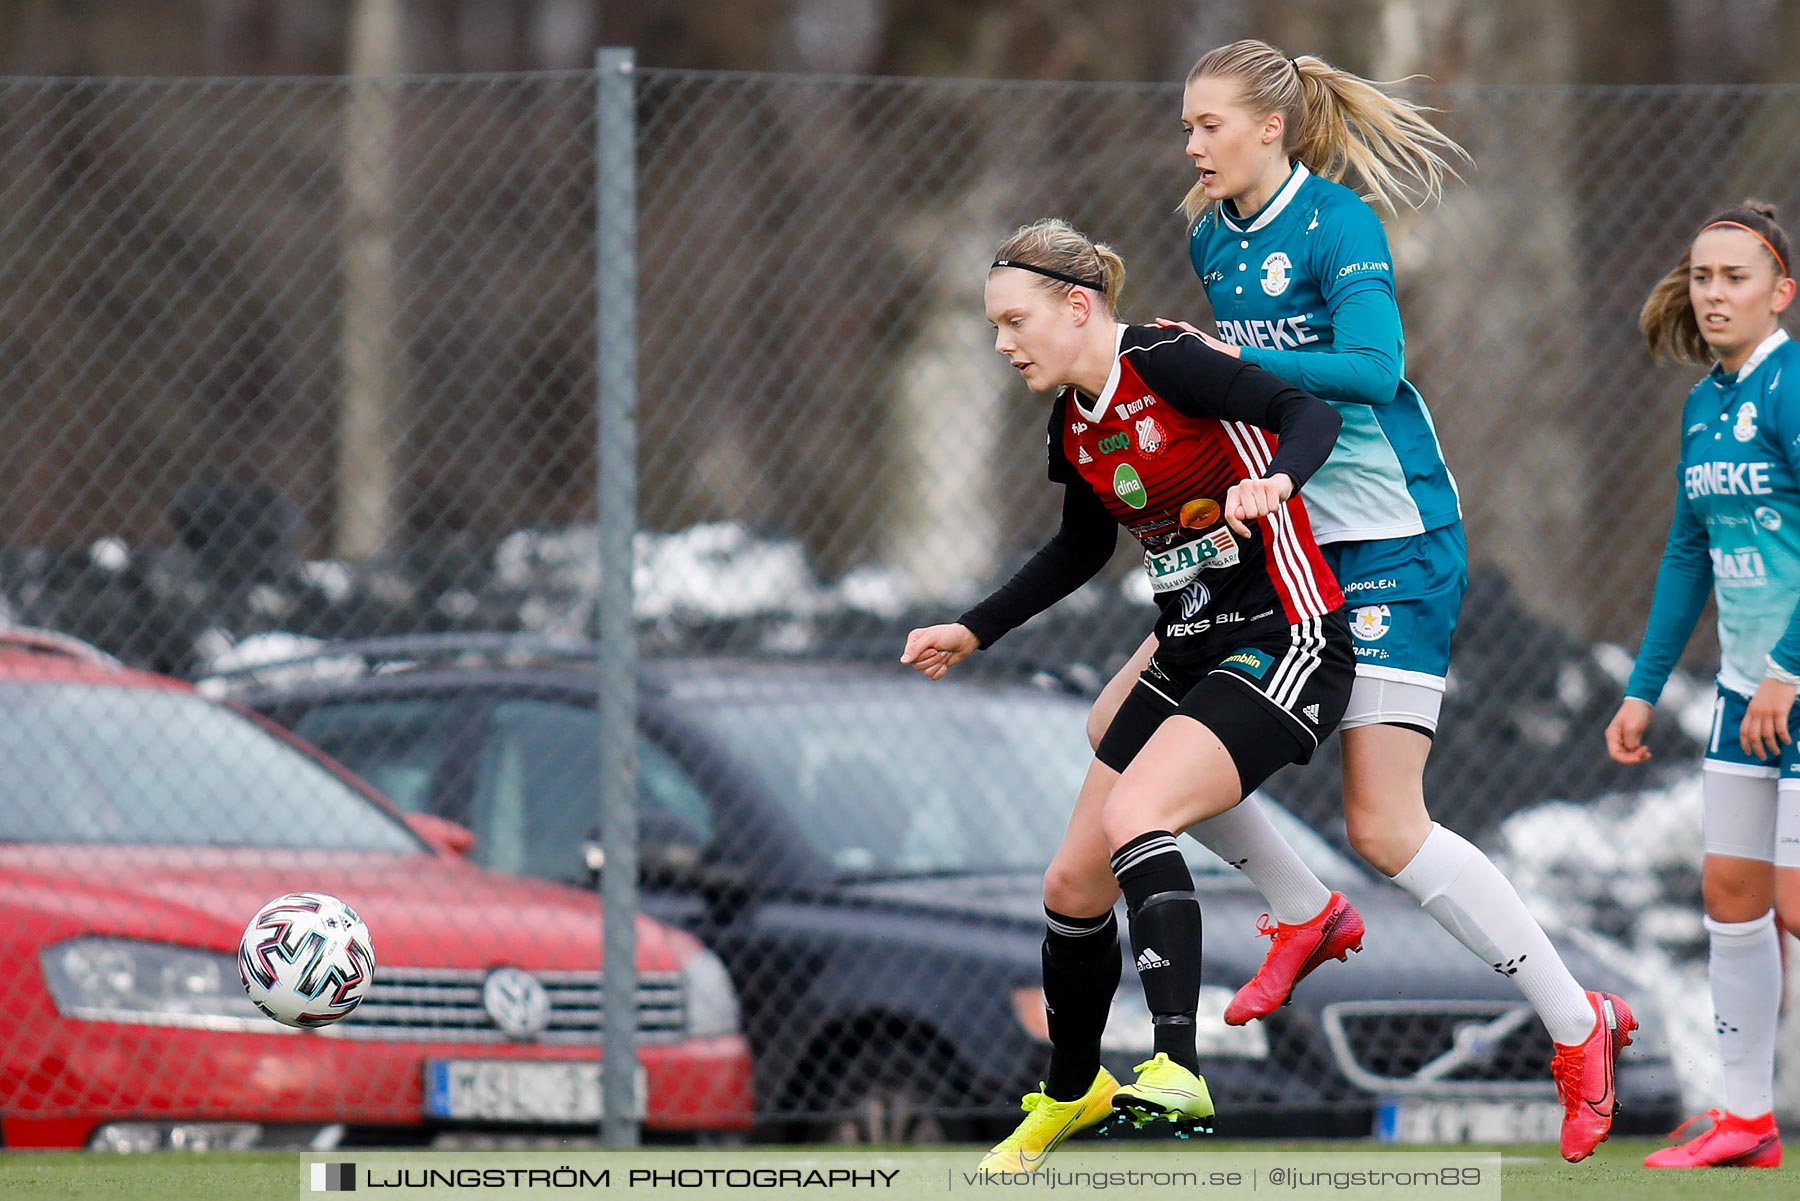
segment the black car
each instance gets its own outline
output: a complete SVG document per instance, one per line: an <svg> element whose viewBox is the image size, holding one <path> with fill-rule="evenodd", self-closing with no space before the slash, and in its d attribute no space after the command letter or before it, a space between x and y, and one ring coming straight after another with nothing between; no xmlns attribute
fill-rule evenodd
<svg viewBox="0 0 1800 1201"><path fill-rule="evenodd" d="M928 682L893 665L701 658L643 664L639 766L644 909L693 930L726 961L741 997L765 1122L807 1134L881 1141L985 1138L1017 1121L1017 1097L1035 1087L1047 1057L1039 982L1042 872L1059 840L1088 761L1084 698L1021 684ZM1300 854L1330 886L1351 894L1370 926L1365 952L1310 976L1290 1006L1242 1029L1223 1024L1223 1006L1262 961L1261 898L1235 871L1188 841L1206 919L1206 978L1197 1037L1224 1133L1446 1140L1554 1139L1558 1123L1547 1034L1510 984L1457 945L1410 897L1366 872L1264 797ZM309 663L265 666L211 682L317 744L411 811L436 813L475 832L474 858L488 867L574 882L591 880L597 810L596 676L590 647L557 648L522 639L449 637L328 646ZM1678 1085L1653 1012L1644 1013L1645 1029L1619 1066L1620 1130L1663 1130L1677 1117ZM1128 958L1102 1048L1121 1080L1150 1052L1149 1013ZM1643 995L1578 947L1563 946L1586 986Z"/></svg>

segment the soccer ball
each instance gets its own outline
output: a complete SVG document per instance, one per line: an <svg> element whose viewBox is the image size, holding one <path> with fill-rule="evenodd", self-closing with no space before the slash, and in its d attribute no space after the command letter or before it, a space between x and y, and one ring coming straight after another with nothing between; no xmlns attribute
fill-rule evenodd
<svg viewBox="0 0 1800 1201"><path fill-rule="evenodd" d="M341 900L323 893L299 892L278 897L264 905L251 920L242 937L238 961L243 985L254 1004L276 1022L299 1028L315 1028L335 1023L356 1009L372 985L375 963L369 931L356 911Z"/></svg>

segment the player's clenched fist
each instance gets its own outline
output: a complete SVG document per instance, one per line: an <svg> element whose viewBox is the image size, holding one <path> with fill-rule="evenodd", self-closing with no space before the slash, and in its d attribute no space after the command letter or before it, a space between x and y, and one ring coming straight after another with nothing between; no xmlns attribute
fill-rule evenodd
<svg viewBox="0 0 1800 1201"><path fill-rule="evenodd" d="M1249 523L1269 515L1294 494L1293 480L1284 473L1279 472L1268 478L1244 480L1228 489L1223 507L1223 514L1229 527L1241 537L1250 537L1254 535Z"/></svg>
<svg viewBox="0 0 1800 1201"><path fill-rule="evenodd" d="M972 631L958 622L913 629L908 635L900 662L913 667L931 679L941 679L950 668L979 649L979 643Z"/></svg>
<svg viewBox="0 0 1800 1201"><path fill-rule="evenodd" d="M1627 697L1605 731L1605 738L1609 756L1620 764L1635 764L1648 761L1652 755L1644 740L1653 712L1653 707L1641 699Z"/></svg>

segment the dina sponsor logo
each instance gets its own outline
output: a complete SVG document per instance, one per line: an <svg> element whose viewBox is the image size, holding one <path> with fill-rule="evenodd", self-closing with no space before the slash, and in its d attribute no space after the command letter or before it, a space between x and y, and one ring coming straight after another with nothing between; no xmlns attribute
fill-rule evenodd
<svg viewBox="0 0 1800 1201"><path fill-rule="evenodd" d="M1148 499L1145 485L1136 470L1129 463L1121 465L1116 469L1113 480L1113 488L1115 495L1121 502L1134 509L1141 509L1145 507Z"/></svg>

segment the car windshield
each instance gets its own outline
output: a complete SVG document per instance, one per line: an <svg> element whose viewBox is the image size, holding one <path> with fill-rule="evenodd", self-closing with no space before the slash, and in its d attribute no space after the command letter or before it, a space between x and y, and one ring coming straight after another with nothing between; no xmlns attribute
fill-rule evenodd
<svg viewBox="0 0 1800 1201"><path fill-rule="evenodd" d="M1043 871L1059 843L1091 757L1085 733L1087 703L1048 694L986 692L948 687L927 698L910 689L709 704L708 724L725 743L732 758L752 771L809 845L843 877L906 876L988 871ZM1359 880L1362 872L1285 810L1269 803L1272 819L1322 880L1335 885ZM1197 875L1232 875L1236 872L1203 847L1183 839L1188 858Z"/></svg>
<svg viewBox="0 0 1800 1201"><path fill-rule="evenodd" d="M74 684L0 684L0 842L224 846L261 848L340 849L418 853L424 848L404 825L301 751L226 708L189 693Z"/></svg>

